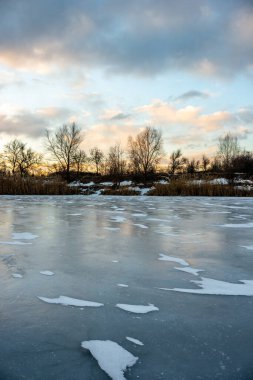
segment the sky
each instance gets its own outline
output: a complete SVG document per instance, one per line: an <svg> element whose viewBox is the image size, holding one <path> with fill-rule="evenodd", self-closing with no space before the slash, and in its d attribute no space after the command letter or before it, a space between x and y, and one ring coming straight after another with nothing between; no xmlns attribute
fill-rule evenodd
<svg viewBox="0 0 253 380"><path fill-rule="evenodd" d="M0 0L0 151L9 140L18 138L36 150L43 151L45 144L45 129L53 132L62 125L76 122L83 132L82 148L87 152L96 145L105 152L117 142L126 148L128 136L135 136L148 125L161 130L164 141L164 152L168 155L178 148L188 157L198 157L204 153L211 156L217 151L219 138L229 132L237 137L241 147L253 151L253 0L245 0L53 0Z"/></svg>

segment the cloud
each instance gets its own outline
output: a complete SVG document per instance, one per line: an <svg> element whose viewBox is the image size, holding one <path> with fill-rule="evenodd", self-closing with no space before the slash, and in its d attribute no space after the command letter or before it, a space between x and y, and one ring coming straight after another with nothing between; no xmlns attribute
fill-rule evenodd
<svg viewBox="0 0 253 380"><path fill-rule="evenodd" d="M48 126L48 121L43 117L35 113L29 112L24 110L12 115L8 115L0 112L0 127L1 125L0 134L16 137L19 136L24 136L28 137L37 138L41 137L45 134L45 130Z"/></svg>
<svg viewBox="0 0 253 380"><path fill-rule="evenodd" d="M186 70L208 76L221 75L226 77L248 71L253 59L252 39L253 33L253 7L251 1L189 0L170 1L166 0L131 0L127 1L109 0L105 2L74 0L45 0L41 2L30 0L21 0L17 2L0 2L0 62L19 68L46 73L72 64L84 67L100 67L113 73L131 73L137 75L153 75L170 70Z"/></svg>
<svg viewBox="0 0 253 380"><path fill-rule="evenodd" d="M176 96L176 100L184 100L182 101L193 99L193 98L206 99L210 97L210 93L209 95L208 93L195 90L191 90L189 91L184 93L177 97Z"/></svg>

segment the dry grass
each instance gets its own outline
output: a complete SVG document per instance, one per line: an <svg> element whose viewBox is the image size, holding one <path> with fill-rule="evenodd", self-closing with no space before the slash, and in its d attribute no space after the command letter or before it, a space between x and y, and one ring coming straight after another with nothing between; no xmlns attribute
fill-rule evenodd
<svg viewBox="0 0 253 380"><path fill-rule="evenodd" d="M246 197L253 196L253 189L249 190L245 189L239 189L234 186L230 185L212 184L205 182L198 184L194 184L190 182L183 180L175 180L167 184L156 184L154 189L148 195L159 196L241 196Z"/></svg>
<svg viewBox="0 0 253 380"><path fill-rule="evenodd" d="M41 178L27 177L24 178L20 177L0 177L0 194L3 195L68 195L75 194L79 193L78 189L69 187L66 182L57 179L51 180L46 180Z"/></svg>

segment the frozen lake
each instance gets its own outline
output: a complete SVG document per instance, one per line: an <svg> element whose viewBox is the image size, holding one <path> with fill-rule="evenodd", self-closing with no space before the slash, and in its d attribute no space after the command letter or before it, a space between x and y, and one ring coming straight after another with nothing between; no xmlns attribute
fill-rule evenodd
<svg viewBox="0 0 253 380"><path fill-rule="evenodd" d="M22 197L0 196L0 380L39 379L56 380L106 380L109 372L116 379L123 379L122 370L116 368L118 354L123 366L132 366L125 373L125 379L154 380L158 379L189 380L204 379L253 380L253 322L253 199L243 198L219 198L91 197L73 196L38 197L30 196Z"/></svg>

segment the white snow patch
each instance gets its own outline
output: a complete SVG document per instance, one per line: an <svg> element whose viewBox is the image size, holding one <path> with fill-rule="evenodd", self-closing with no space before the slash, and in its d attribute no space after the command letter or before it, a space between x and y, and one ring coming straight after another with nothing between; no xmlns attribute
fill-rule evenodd
<svg viewBox="0 0 253 380"><path fill-rule="evenodd" d="M249 296L253 296L253 280L238 280L243 284L236 284L217 280L209 278L202 277L201 280L196 281L192 280L191 282L195 283L203 289L191 289L175 288L171 289L165 288L159 288L162 290L170 290L178 292L190 293L194 294L217 295L232 295Z"/></svg>
<svg viewBox="0 0 253 380"><path fill-rule="evenodd" d="M253 222L248 222L250 223L233 224L229 224L219 225L220 227L233 228L253 228Z"/></svg>
<svg viewBox="0 0 253 380"><path fill-rule="evenodd" d="M118 285L117 283L117 286L122 287L128 287L128 285L127 284L123 284L119 283Z"/></svg>
<svg viewBox="0 0 253 380"><path fill-rule="evenodd" d="M22 278L24 277L20 274L18 273L14 273L13 272L12 277L17 278Z"/></svg>
<svg viewBox="0 0 253 380"><path fill-rule="evenodd" d="M80 216L83 214L79 213L70 213L65 215L72 216Z"/></svg>
<svg viewBox="0 0 253 380"><path fill-rule="evenodd" d="M113 263L118 263L120 261L116 260L112 260Z"/></svg>
<svg viewBox="0 0 253 380"><path fill-rule="evenodd" d="M144 213L133 213L132 216L137 217L145 217L148 215Z"/></svg>
<svg viewBox="0 0 253 380"><path fill-rule="evenodd" d="M174 267L174 269L176 269L180 271L186 272L192 274L196 276L198 276L198 272L204 271L205 270L193 268L188 266L189 267Z"/></svg>
<svg viewBox="0 0 253 380"><path fill-rule="evenodd" d="M104 227L104 229L111 231L117 231L121 229L118 227Z"/></svg>
<svg viewBox="0 0 253 380"><path fill-rule="evenodd" d="M141 224L135 224L133 225L139 227L143 229L147 229L148 227L148 226Z"/></svg>
<svg viewBox="0 0 253 380"><path fill-rule="evenodd" d="M101 182L100 185L107 186L112 186L113 184L113 182Z"/></svg>
<svg viewBox="0 0 253 380"><path fill-rule="evenodd" d="M133 343L137 345L139 345L143 346L144 344L139 340L134 338L128 337L126 337L126 339Z"/></svg>
<svg viewBox="0 0 253 380"><path fill-rule="evenodd" d="M159 310L160 309L156 307L152 304L147 305L149 306L143 305L138 305L120 304L116 304L116 308L117 307L126 311L133 312L131 313L144 314L153 311Z"/></svg>
<svg viewBox="0 0 253 380"><path fill-rule="evenodd" d="M50 276L54 275L54 272L53 272L46 270L44 271L40 271L40 274Z"/></svg>
<svg viewBox="0 0 253 380"><path fill-rule="evenodd" d="M250 246L240 246L248 250L253 250L253 245L248 245Z"/></svg>
<svg viewBox="0 0 253 380"><path fill-rule="evenodd" d="M174 257L163 254L159 254L160 258L159 256L158 260L165 261L169 261L179 263L181 265L185 266L189 266L189 262L188 264L185 260L178 258Z"/></svg>
<svg viewBox="0 0 253 380"><path fill-rule="evenodd" d="M41 300L47 303L54 304L60 304L66 306L70 306L85 307L83 306L98 307L103 306L103 304L101 303L94 302L72 298L65 296L60 296L57 298L53 298L37 297Z"/></svg>
<svg viewBox="0 0 253 380"><path fill-rule="evenodd" d="M212 180L208 182L211 184L215 184L226 185L230 182L226 179L224 178L217 178L215 179Z"/></svg>
<svg viewBox="0 0 253 380"><path fill-rule="evenodd" d="M132 185L132 181L122 181L121 183L120 181L120 186L131 186Z"/></svg>
<svg viewBox="0 0 253 380"><path fill-rule="evenodd" d="M133 366L137 362L138 358L134 356L128 351L115 342L108 340L104 341L100 340L93 340L89 341L84 341L81 343L81 347L89 350L94 358L97 360L100 367L111 379L116 380L125 380L124 371L129 367Z"/></svg>
<svg viewBox="0 0 253 380"><path fill-rule="evenodd" d="M39 236L28 232L25 232L21 233L12 233L12 239L17 240L21 239L22 240L32 240L38 238Z"/></svg>
<svg viewBox="0 0 253 380"><path fill-rule="evenodd" d="M149 191L153 189L153 187L151 188L141 188L140 191L142 196L147 194Z"/></svg>

